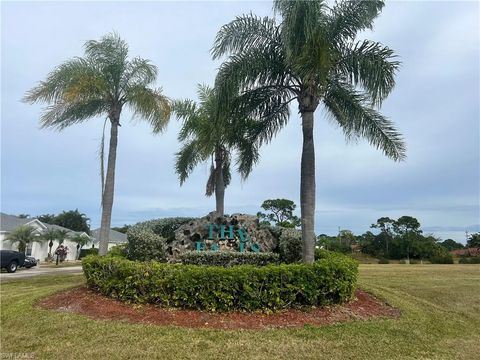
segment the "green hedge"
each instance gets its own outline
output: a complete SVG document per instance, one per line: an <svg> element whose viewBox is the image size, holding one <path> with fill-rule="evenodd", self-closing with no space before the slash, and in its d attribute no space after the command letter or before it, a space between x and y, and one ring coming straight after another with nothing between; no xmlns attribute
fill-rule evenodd
<svg viewBox="0 0 480 360"><path fill-rule="evenodd" d="M270 264L275 264L279 262L279 256L278 254L266 252L267 253L240 252L226 251L189 251L179 255L179 260L186 265L202 265L221 266L250 265L264 266Z"/></svg>
<svg viewBox="0 0 480 360"><path fill-rule="evenodd" d="M440 255L434 256L430 258L430 262L433 264L454 264L454 261L452 255L448 254L444 255Z"/></svg>
<svg viewBox="0 0 480 360"><path fill-rule="evenodd" d="M268 265L262 267L247 265L228 267L169 264L154 262L136 262L114 257L103 257L93 256L83 259L82 264L88 287L119 300L131 302L160 304L166 306L214 311L241 310L274 310L303 305L320 306L348 301L353 296L357 278L358 265L355 260L339 255L331 255L311 264Z"/></svg>
<svg viewBox="0 0 480 360"><path fill-rule="evenodd" d="M80 252L79 259L81 259L87 256L92 255L98 255L98 251L100 251L96 248L89 248L87 249L81 249Z"/></svg>
<svg viewBox="0 0 480 360"><path fill-rule="evenodd" d="M462 264L480 264L480 257L463 257L459 259L459 263Z"/></svg>

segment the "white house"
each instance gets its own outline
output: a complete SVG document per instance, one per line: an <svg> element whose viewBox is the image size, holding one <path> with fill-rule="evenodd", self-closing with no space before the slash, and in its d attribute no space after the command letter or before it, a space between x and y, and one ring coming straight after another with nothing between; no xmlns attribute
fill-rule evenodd
<svg viewBox="0 0 480 360"><path fill-rule="evenodd" d="M0 249L11 250L17 250L17 244L13 244L5 238L11 233L11 232L20 226L25 225L31 226L36 230L35 235L39 237L49 229L66 230L67 232L67 239L63 243L64 246L68 247L68 252L66 260L75 260L77 255L77 244L68 239L68 238L78 234L79 235L88 237L90 241L84 248L90 248L93 244L93 238L84 232L77 232L57 225L47 224L35 218L20 218L16 216L0 213ZM31 256L44 262L47 257L49 249L47 241L34 241L26 248L26 255ZM60 243L54 242L52 249L52 254Z"/></svg>
<svg viewBox="0 0 480 360"><path fill-rule="evenodd" d="M108 251L112 247L118 245L126 244L127 242L127 235L123 233L110 229L109 236ZM96 249L97 247L98 249L99 242L99 238L100 228L96 229L91 232L91 236L93 239L93 243Z"/></svg>

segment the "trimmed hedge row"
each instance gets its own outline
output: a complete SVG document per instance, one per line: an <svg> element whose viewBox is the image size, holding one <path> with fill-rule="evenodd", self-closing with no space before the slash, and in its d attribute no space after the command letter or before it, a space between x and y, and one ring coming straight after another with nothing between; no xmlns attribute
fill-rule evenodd
<svg viewBox="0 0 480 360"><path fill-rule="evenodd" d="M478 257L463 257L459 259L459 263L462 264L480 264L480 257L476 256Z"/></svg>
<svg viewBox="0 0 480 360"><path fill-rule="evenodd" d="M222 251L203 251L199 252L195 251L189 251L179 255L179 260L186 265L202 265L221 266L228 267L238 265L251 265L264 266L270 264L275 264L279 262L279 255L271 252L262 253L244 252Z"/></svg>
<svg viewBox="0 0 480 360"><path fill-rule="evenodd" d="M341 255L329 255L312 264L298 264L257 266L245 265L229 267L168 264L153 262L136 262L116 257L104 256L105 257L91 256L83 259L82 264L88 287L119 300L138 303L152 303L167 306L214 311L243 310L274 310L303 305L320 306L348 301L353 296L357 278L358 266L357 261Z"/></svg>

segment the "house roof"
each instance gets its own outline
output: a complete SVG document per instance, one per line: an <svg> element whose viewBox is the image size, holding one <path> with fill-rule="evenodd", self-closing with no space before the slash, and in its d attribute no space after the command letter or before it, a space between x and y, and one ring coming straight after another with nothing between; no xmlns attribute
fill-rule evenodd
<svg viewBox="0 0 480 360"><path fill-rule="evenodd" d="M127 235L122 233L115 230L110 229L109 236L109 243L122 244L127 242ZM98 242L99 238L100 228L93 230L91 235L94 239L94 242Z"/></svg>
<svg viewBox="0 0 480 360"><path fill-rule="evenodd" d="M20 218L16 216L3 213L0 213L0 231L5 232L10 232L22 225L26 225L35 222L41 225L45 229L66 230L70 236L71 234L88 235L84 232L80 232L74 231L64 227L52 224L48 224L41 221L35 218Z"/></svg>
<svg viewBox="0 0 480 360"><path fill-rule="evenodd" d="M48 228L46 229L60 230L64 230L68 232L70 234L77 234L81 235L82 234L87 234L83 232L74 231L64 227L58 225L52 224L42 223Z"/></svg>
<svg viewBox="0 0 480 360"><path fill-rule="evenodd" d="M4 232L8 232L12 231L20 226L25 225L35 220L36 219L28 218L20 218L16 216L3 213L0 213L0 231Z"/></svg>

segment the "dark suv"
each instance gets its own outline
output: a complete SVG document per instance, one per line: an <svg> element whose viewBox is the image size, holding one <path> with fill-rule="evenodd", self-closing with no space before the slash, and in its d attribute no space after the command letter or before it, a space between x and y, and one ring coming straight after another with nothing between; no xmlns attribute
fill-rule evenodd
<svg viewBox="0 0 480 360"><path fill-rule="evenodd" d="M12 250L0 250L0 267L6 269L10 273L14 273L18 267L23 267L25 264L25 255L20 252Z"/></svg>

